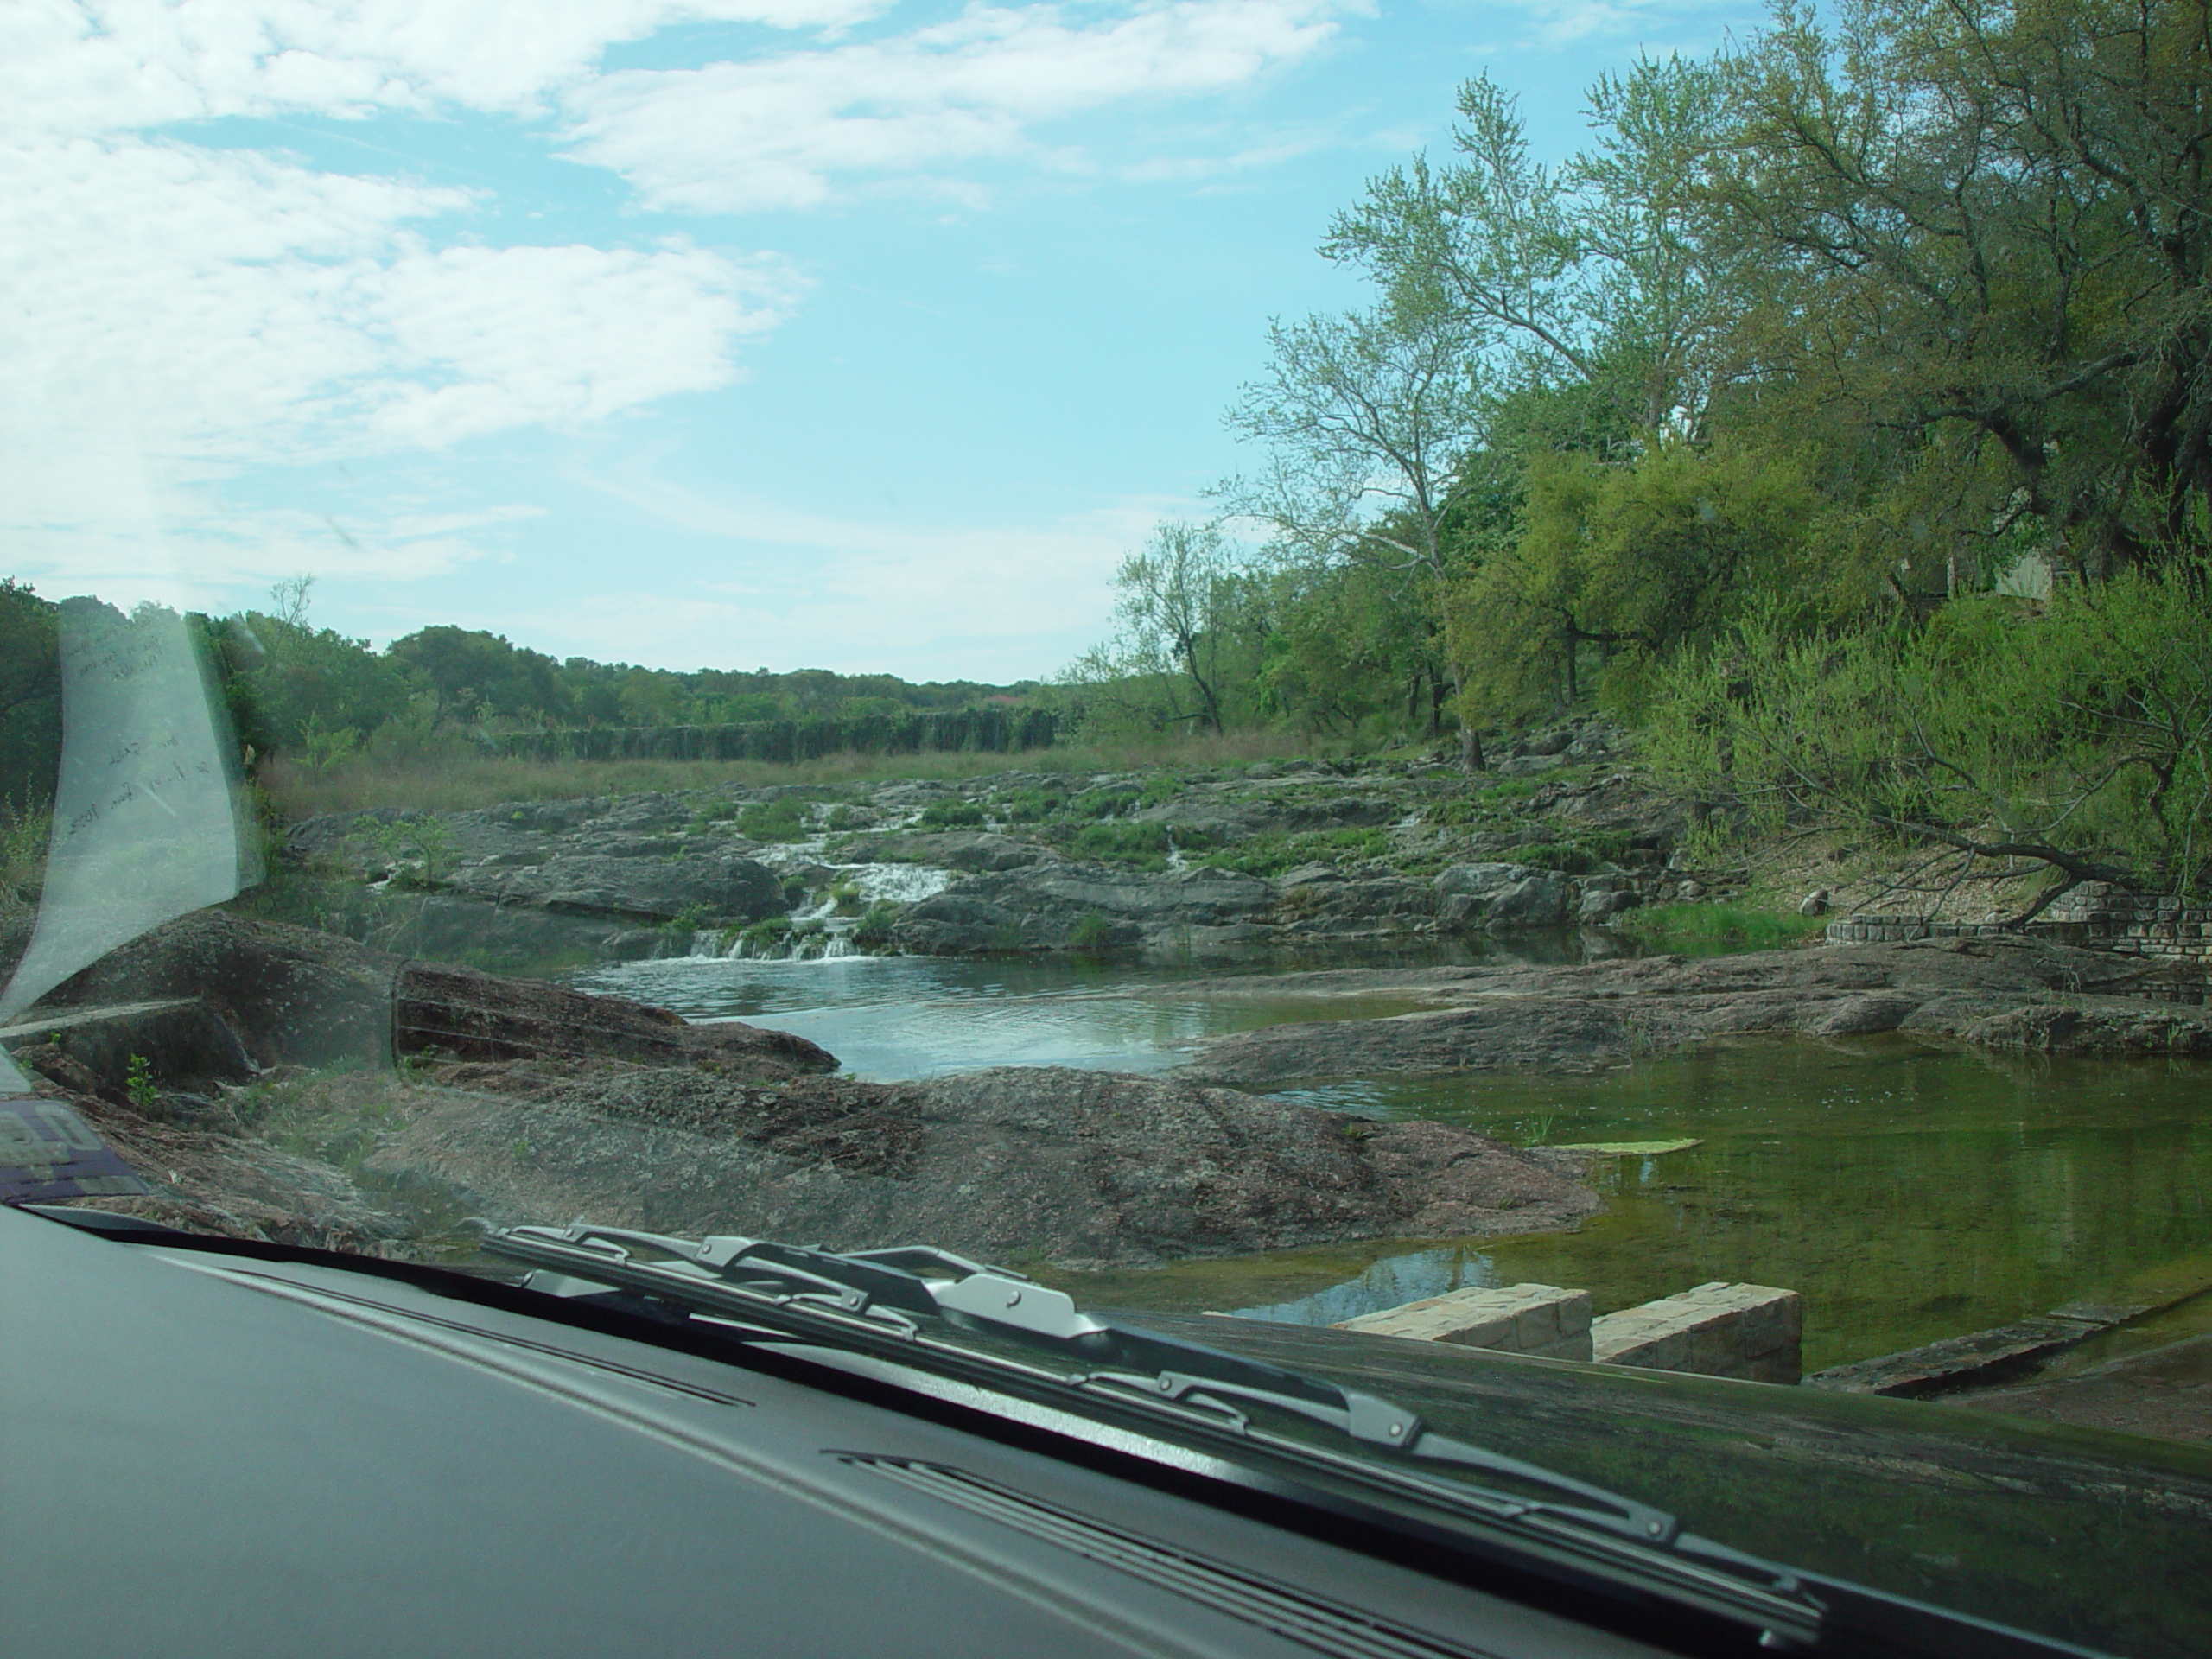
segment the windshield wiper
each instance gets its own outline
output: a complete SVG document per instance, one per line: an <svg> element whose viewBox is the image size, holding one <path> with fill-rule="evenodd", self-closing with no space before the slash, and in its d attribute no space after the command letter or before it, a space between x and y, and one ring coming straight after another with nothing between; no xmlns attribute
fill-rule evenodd
<svg viewBox="0 0 2212 1659"><path fill-rule="evenodd" d="M1085 1314L1065 1295L1017 1273L924 1246L840 1253L734 1236L690 1239L580 1223L566 1229L529 1226L486 1231L485 1249L538 1268L524 1283L558 1295L632 1292L707 1317L721 1316L815 1343L827 1336L912 1366L952 1363L969 1380L1014 1387L1033 1399L1040 1383L1061 1402L1075 1395L1172 1414L1176 1421L1386 1484L1433 1503L1622 1565L1631 1560L1647 1583L1797 1643L1817 1638L1823 1609L1791 1571L1685 1533L1675 1516L1634 1499L1435 1431L1415 1413L1387 1399ZM1393 1455L1382 1465L1273 1433L1252 1420L1248 1406L1327 1426L1359 1447ZM1086 1369L1061 1371L1034 1366L952 1339L963 1330L995 1334L1084 1362ZM1424 1477L1421 1464L1499 1477L1545 1494L1538 1498Z"/></svg>

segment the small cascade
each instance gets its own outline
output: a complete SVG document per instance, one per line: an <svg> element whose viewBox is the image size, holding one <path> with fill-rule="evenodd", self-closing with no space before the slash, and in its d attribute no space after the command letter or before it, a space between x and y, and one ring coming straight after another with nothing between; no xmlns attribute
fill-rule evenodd
<svg viewBox="0 0 2212 1659"><path fill-rule="evenodd" d="M1188 868L1187 860L1182 851L1178 849L1173 840L1172 830L1163 826L1163 831L1167 843L1166 858L1166 868L1171 871L1180 871Z"/></svg>
<svg viewBox="0 0 2212 1659"><path fill-rule="evenodd" d="M848 901L856 893L862 907L880 902L906 906L942 893L953 878L950 871L921 865L868 863L830 867L835 879L830 886L810 892L807 901L791 909L785 918L785 933L766 944L742 928L703 928L694 931L685 957L696 959L778 961L838 961L867 956L852 940L861 917L840 913L838 898L830 887L845 887Z"/></svg>

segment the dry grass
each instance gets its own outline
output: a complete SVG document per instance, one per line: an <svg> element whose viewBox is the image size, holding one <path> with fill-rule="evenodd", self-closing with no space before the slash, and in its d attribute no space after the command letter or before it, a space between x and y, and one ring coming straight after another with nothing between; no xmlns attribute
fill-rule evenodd
<svg viewBox="0 0 2212 1659"><path fill-rule="evenodd" d="M257 781L276 810L288 819L385 807L435 811L464 810L508 802L771 786L833 786L905 779L954 781L1010 772L1077 775L1162 766L1205 769L1305 755L1336 755L1344 746L1294 732L1265 730L1139 742L1068 746L1013 753L938 752L892 756L842 753L794 765L741 761L528 760L494 756L462 744L404 757L363 755L318 771L274 758L263 766Z"/></svg>

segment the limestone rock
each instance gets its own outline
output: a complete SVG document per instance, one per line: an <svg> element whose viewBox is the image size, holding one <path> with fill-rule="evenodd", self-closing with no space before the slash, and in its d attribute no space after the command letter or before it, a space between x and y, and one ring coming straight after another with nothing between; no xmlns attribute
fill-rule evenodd
<svg viewBox="0 0 2212 1659"><path fill-rule="evenodd" d="M1098 917L1122 939L1173 947L1184 929L1218 927L1261 920L1274 912L1277 895L1269 882L1236 872L1201 868L1150 874L1095 864L1057 861L972 875L902 912L893 934L899 949L920 954L958 954L1065 949L1085 918Z"/></svg>
<svg viewBox="0 0 2212 1659"><path fill-rule="evenodd" d="M1560 1226L1595 1209L1596 1195L1558 1166L1460 1128L1434 1122L1370 1123L1307 1107L1166 1080L1052 1068L1005 1068L891 1086L820 1077L765 1089L689 1073L528 1066L451 1068L448 1086L469 1088L426 1113L369 1161L376 1173L443 1184L480 1215L519 1219L588 1212L600 1221L683 1234L734 1232L861 1249L922 1240L986 1260L1027 1249L1069 1268L1128 1266L1357 1238L1520 1232Z"/></svg>
<svg viewBox="0 0 2212 1659"><path fill-rule="evenodd" d="M1637 906L1640 901L1638 895L1631 889L1592 888L1586 889L1577 907L1576 918L1579 923L1588 925L1602 923Z"/></svg>
<svg viewBox="0 0 2212 1659"><path fill-rule="evenodd" d="M1570 892L1568 885L1559 878L1545 875L1532 875L1500 890L1492 899L1486 912L1485 925L1491 931L1558 926L1566 921Z"/></svg>

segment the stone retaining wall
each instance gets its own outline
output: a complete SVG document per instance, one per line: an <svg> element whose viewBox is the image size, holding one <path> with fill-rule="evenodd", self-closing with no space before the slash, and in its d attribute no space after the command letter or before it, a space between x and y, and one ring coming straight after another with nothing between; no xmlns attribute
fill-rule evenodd
<svg viewBox="0 0 2212 1659"><path fill-rule="evenodd" d="M2053 904L2041 917L2013 930L1994 923L1936 920L1909 915L1859 913L1828 924L1825 935L1830 943L1895 943L1926 938L2022 936L2075 947L2106 950L2133 956L2198 962L2212 957L2212 906L2190 906L2173 897L2129 893L2104 883L2085 883Z"/></svg>

